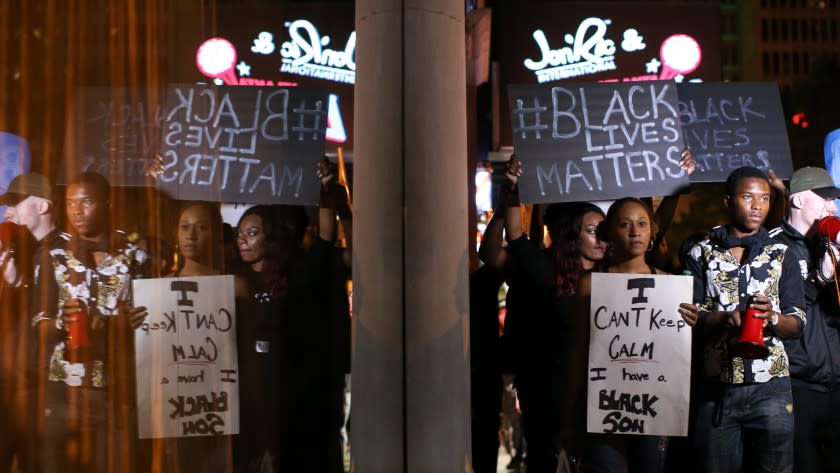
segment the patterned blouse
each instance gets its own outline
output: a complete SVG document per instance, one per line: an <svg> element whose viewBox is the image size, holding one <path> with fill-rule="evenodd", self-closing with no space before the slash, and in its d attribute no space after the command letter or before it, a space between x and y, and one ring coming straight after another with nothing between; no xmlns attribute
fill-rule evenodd
<svg viewBox="0 0 840 473"><path fill-rule="evenodd" d="M53 271L45 277L54 276L55 280L48 282L56 293L49 297L57 297L57 314L44 314L55 319L57 327L63 328L59 315L65 302L77 298L86 302L88 309L88 324L95 313L105 317L120 316L120 305L130 301L132 279L145 271L148 260L146 253L127 240L124 233L115 231L104 248L84 248L84 244L73 236L65 233L56 238L50 250L50 256ZM55 345L50 359L48 380L63 382L70 386L106 387L104 366L107 341L103 333L96 336L90 335L91 347L89 359L78 362L70 362L65 357L65 341L61 340ZM93 264L92 251L104 251L110 254L98 265Z"/></svg>
<svg viewBox="0 0 840 473"><path fill-rule="evenodd" d="M703 240L692 248L686 261L687 268L695 278L694 299L700 311L701 321L710 311L738 311L744 314L749 295L760 293L770 298L773 310L797 317L801 320L800 329L805 323L803 288L796 258L786 258L787 246L772 241L763 227L757 236L762 245L751 260L742 265L732 255L728 249L712 239ZM705 375L719 378L722 382L734 384L767 382L774 378L789 376L788 358L782 342L771 329L765 329L764 340L770 355L760 359L746 359L730 354L729 347L739 332L726 330L713 331L706 335L704 350Z"/></svg>

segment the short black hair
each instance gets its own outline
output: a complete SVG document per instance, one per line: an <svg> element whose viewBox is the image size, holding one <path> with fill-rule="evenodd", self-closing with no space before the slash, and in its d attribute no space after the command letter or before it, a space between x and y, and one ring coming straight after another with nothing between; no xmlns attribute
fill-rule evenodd
<svg viewBox="0 0 840 473"><path fill-rule="evenodd" d="M752 166L743 166L732 171L727 178L725 188L726 195L732 196L734 193L737 186L742 180L750 178L756 178L764 180L770 186L770 182L768 177L764 171Z"/></svg>
<svg viewBox="0 0 840 473"><path fill-rule="evenodd" d="M96 197L103 201L110 201L110 186L106 178L99 173L87 171L74 176L68 183L68 185L78 185L83 184L88 186L92 190Z"/></svg>

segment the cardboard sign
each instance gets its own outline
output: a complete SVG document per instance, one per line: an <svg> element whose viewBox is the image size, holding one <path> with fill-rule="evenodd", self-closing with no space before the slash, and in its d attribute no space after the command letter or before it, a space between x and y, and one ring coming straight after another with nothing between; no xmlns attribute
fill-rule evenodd
<svg viewBox="0 0 840 473"><path fill-rule="evenodd" d="M677 85L679 100L679 114L686 145L690 148L697 167L690 180L694 182L724 182L732 171L742 166L753 166L766 171L772 168L780 178L787 179L792 175L793 168L784 115L777 84L773 82L755 82L751 83L685 83Z"/></svg>
<svg viewBox="0 0 840 473"><path fill-rule="evenodd" d="M239 400L234 279L230 275L182 278L142 279L133 281L134 303L148 308L149 315L135 334L139 438L185 437L239 433Z"/></svg>
<svg viewBox="0 0 840 473"><path fill-rule="evenodd" d="M161 187L177 199L270 204L317 205L319 196L319 181L316 174L316 163L323 157L327 118L328 95L326 90L306 88L251 87L219 88L196 85L171 85L168 89L162 136L163 173L159 178Z"/></svg>
<svg viewBox="0 0 840 473"><path fill-rule="evenodd" d="M679 167L683 141L678 114L676 86L673 82L636 82L581 84L563 86L511 85L509 91L512 127L516 153L523 162L523 174L520 180L520 193L523 201L534 203L607 200L630 196L642 197L674 194L689 184L687 173Z"/></svg>
<svg viewBox="0 0 840 473"><path fill-rule="evenodd" d="M634 274L592 273L592 281L587 410L587 432L605 433L678 436L687 436L689 405L691 350L691 329L678 313L679 303L692 301L692 278L687 276L643 275Z"/></svg>
<svg viewBox="0 0 840 473"><path fill-rule="evenodd" d="M77 89L71 108L65 131L65 141L63 161L57 172L56 184L63 185L76 174L86 171L96 172L106 177L112 186L145 186L154 185L154 181L146 176L146 170L154 155L159 151L160 131L163 109L153 95L157 90L138 88L122 88L90 87Z"/></svg>

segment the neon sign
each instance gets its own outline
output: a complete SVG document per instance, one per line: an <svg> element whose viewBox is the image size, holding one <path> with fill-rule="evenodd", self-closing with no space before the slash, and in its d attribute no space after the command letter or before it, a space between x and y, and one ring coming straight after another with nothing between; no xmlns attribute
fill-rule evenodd
<svg viewBox="0 0 840 473"><path fill-rule="evenodd" d="M607 33L611 20L594 17L589 17L580 22L574 35L568 33L564 35L565 46L556 49L552 49L543 29L536 29L532 35L542 56L537 60L527 58L523 63L526 68L534 72L539 83L554 81L617 70L615 61L618 49L614 40L608 38ZM698 68L702 59L702 51L698 42L687 34L673 34L663 41L659 49L659 57L653 57L645 65L646 69L645 74L625 77L621 79L602 79L602 82L646 80L673 80L683 82L685 76ZM623 32L620 48L627 53L635 53L643 51L647 48L644 37L634 28L628 28Z"/></svg>
<svg viewBox="0 0 840 473"><path fill-rule="evenodd" d="M281 72L351 84L355 83L355 52L356 36L355 31L351 33L343 50L335 50L326 48L330 43L330 37L321 35L315 26L307 20L299 19L285 24L288 29L290 40L283 42L280 48L280 54L282 58ZM267 33L261 33L258 38Z"/></svg>
<svg viewBox="0 0 840 473"><path fill-rule="evenodd" d="M579 25L574 36L570 34L563 36L567 46L552 50L543 30L539 29L535 30L532 35L543 56L537 61L530 59L524 61L525 67L535 72L539 83L597 73L617 69L614 62L616 49L614 41L606 38L607 27L611 21L595 17L591 17L582 21ZM639 36L639 41L631 43L633 48L644 47Z"/></svg>
<svg viewBox="0 0 840 473"><path fill-rule="evenodd" d="M242 60L237 65L238 55L236 49L232 43L226 39L217 37L206 40L199 47L196 54L196 65L203 75L214 80L217 85L240 86L273 86L286 87L297 86L297 83L285 81L275 81L245 76L250 76L252 67ZM338 96L330 93L328 108L328 124L326 132L326 139L331 142L342 143L346 142L347 136L341 116ZM332 64L338 63L335 52L328 49L317 48L317 51L307 50L306 54L299 55L302 67L306 66L305 62L313 58ZM272 34L262 31L253 42L251 52L267 55L275 51ZM292 54L295 50L286 41L281 48ZM355 47L355 32L351 36L352 48L348 42L348 48L352 51ZM317 40L324 45L329 44L329 37ZM304 26L312 24L303 20L296 20L305 22ZM354 70L355 64L351 63Z"/></svg>

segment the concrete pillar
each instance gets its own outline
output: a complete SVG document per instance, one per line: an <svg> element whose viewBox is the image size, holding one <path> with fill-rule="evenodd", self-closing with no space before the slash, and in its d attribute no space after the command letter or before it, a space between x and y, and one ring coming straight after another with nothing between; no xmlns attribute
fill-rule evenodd
<svg viewBox="0 0 840 473"><path fill-rule="evenodd" d="M351 437L354 471L361 473L434 472L470 471L468 296L467 206L466 175L466 108L464 30L464 4L462 0L356 0L357 64L354 129L354 242L353 260L354 302L353 413Z"/></svg>

